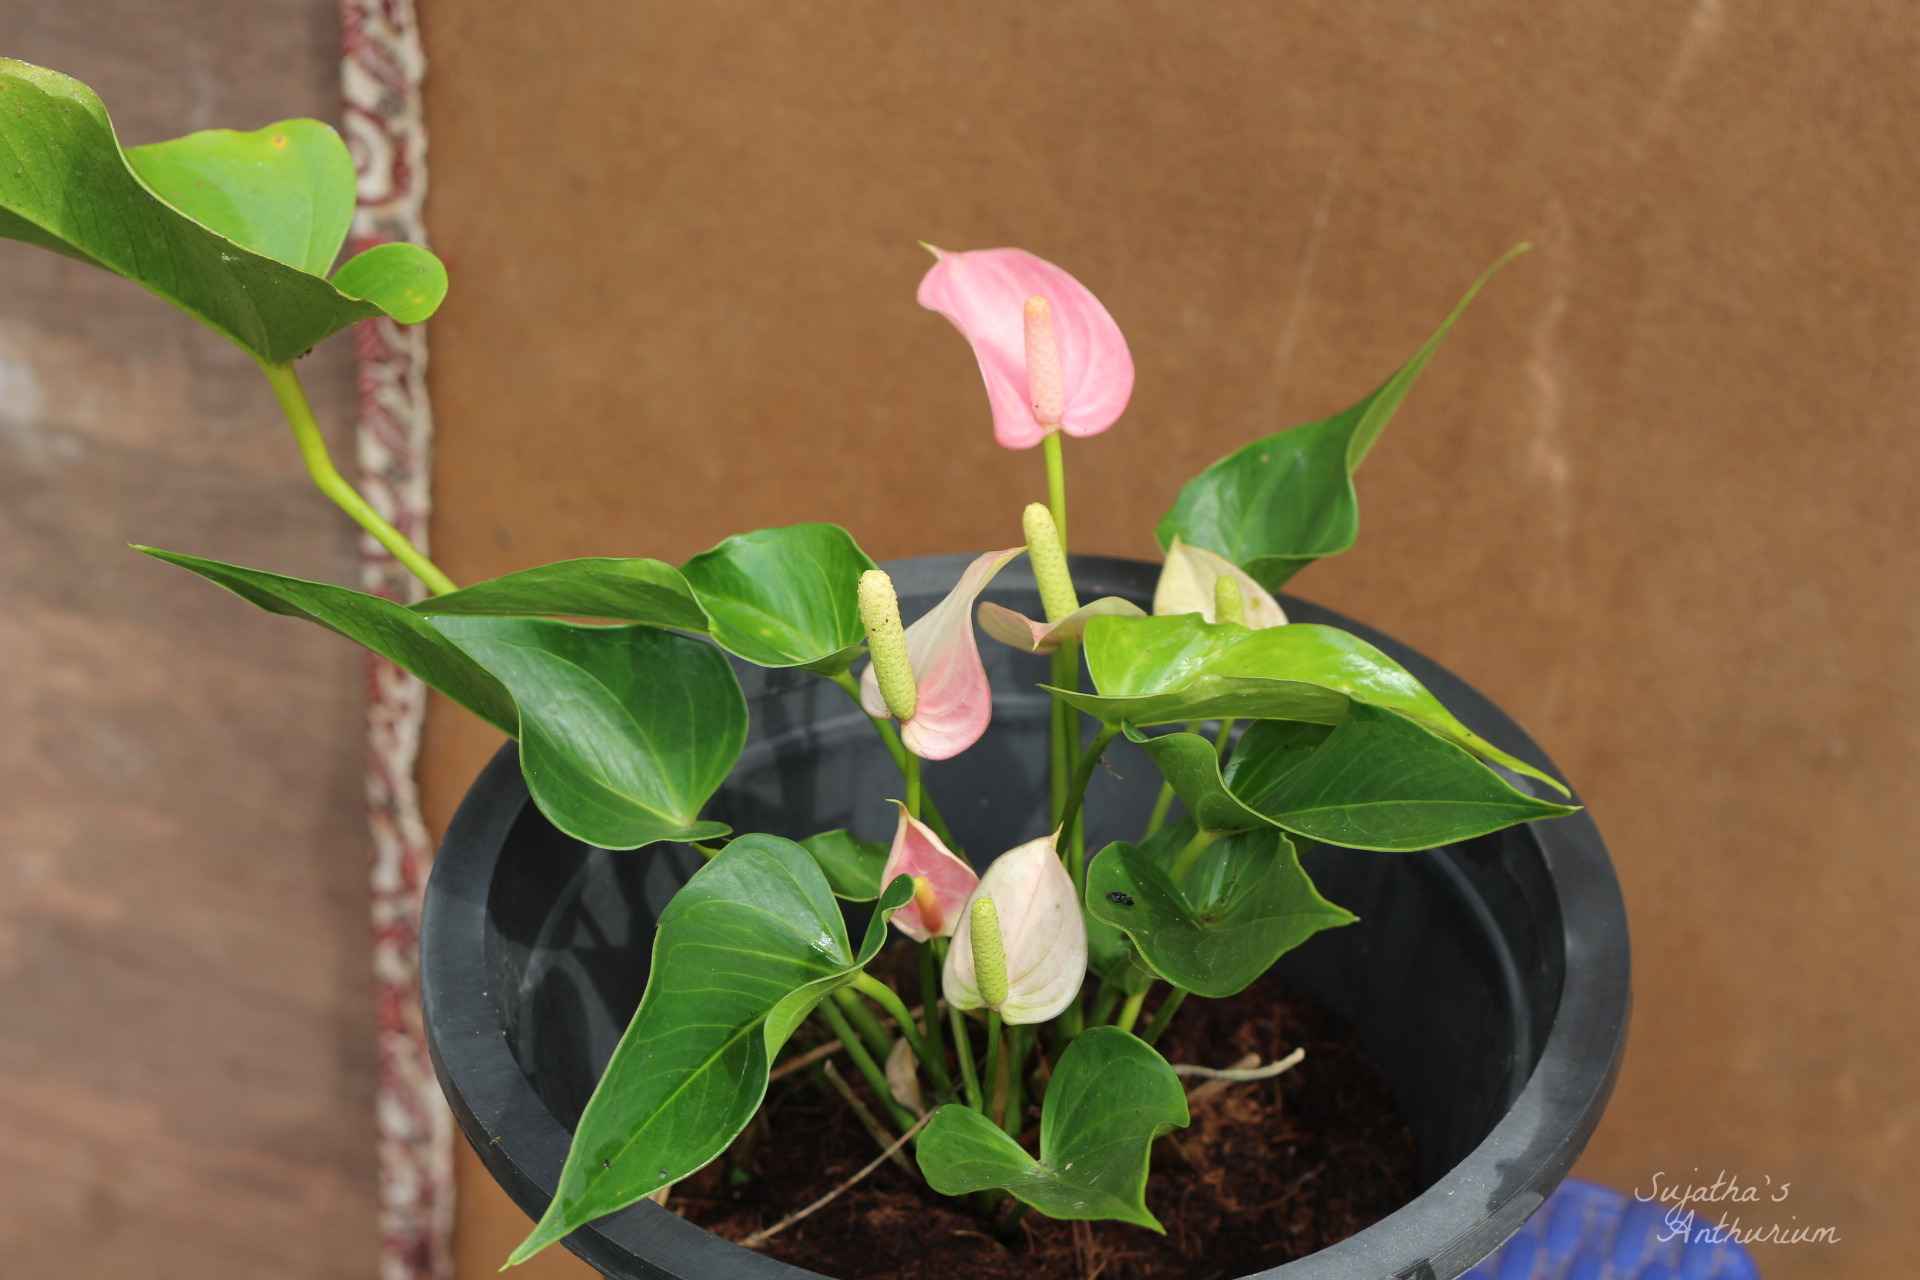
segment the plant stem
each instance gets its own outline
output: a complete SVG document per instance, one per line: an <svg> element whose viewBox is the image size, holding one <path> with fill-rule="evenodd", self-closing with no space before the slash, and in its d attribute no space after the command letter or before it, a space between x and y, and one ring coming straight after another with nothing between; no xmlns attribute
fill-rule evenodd
<svg viewBox="0 0 1920 1280"><path fill-rule="evenodd" d="M902 1131L914 1124L914 1117L894 1099L880 1067L831 999L820 1001L816 1009L842 1044L877 1099Z"/></svg>
<svg viewBox="0 0 1920 1280"><path fill-rule="evenodd" d="M844 987L835 990L831 998L857 1029L867 1048L878 1060L884 1061L891 1049L893 1038L870 1008L849 990Z"/></svg>
<svg viewBox="0 0 1920 1280"><path fill-rule="evenodd" d="M945 1049L939 1009L941 993L938 965L936 961L934 944L931 940L919 947L919 961L924 1023L924 1038L928 1054L945 1069ZM947 1087L951 1089L951 1075L947 1079Z"/></svg>
<svg viewBox="0 0 1920 1280"><path fill-rule="evenodd" d="M1130 1032L1135 1024L1148 990L1144 989L1127 997L1114 1023L1121 1030Z"/></svg>
<svg viewBox="0 0 1920 1280"><path fill-rule="evenodd" d="M955 1007L949 1004L948 1013L964 1090L968 1104L973 1109L984 1114L985 1110L978 1081L969 1037L963 1014Z"/></svg>
<svg viewBox="0 0 1920 1280"><path fill-rule="evenodd" d="M384 519L338 471L331 459L309 403L291 363L278 364L261 361L261 367L291 428L300 453L314 485L377 541L436 596L456 591L454 582L432 562L405 535Z"/></svg>
<svg viewBox="0 0 1920 1280"><path fill-rule="evenodd" d="M884 717L868 716L897 767L905 778L910 769L917 769L919 762L906 748L892 722ZM923 820L955 853L953 836L936 803L923 789L922 800ZM846 670L826 678L846 693L864 713L864 707L861 703L859 685Z"/></svg>
<svg viewBox="0 0 1920 1280"><path fill-rule="evenodd" d="M986 1023L986 1068L984 1090L987 1100L987 1119L1000 1123L994 1109L996 1102L1004 1106L1005 1097L1001 1090L1002 1045L1001 1018L996 1010L988 1009Z"/></svg>
<svg viewBox="0 0 1920 1280"><path fill-rule="evenodd" d="M1175 795L1172 784L1163 781L1154 805L1150 813L1147 825L1142 835L1143 842L1163 827Z"/></svg>
<svg viewBox="0 0 1920 1280"><path fill-rule="evenodd" d="M852 984L855 989L880 1005L892 1018L915 1055L928 1071L937 1089L951 1093L952 1081L941 1058L933 1052L920 1034L909 1010L892 988L863 971L855 976Z"/></svg>
<svg viewBox="0 0 1920 1280"><path fill-rule="evenodd" d="M1019 1027L1008 1032L1007 1096L1001 1123L1003 1131L1017 1141L1020 1133L1025 1105L1025 1090L1023 1064L1032 1037L1027 1027Z"/></svg>
<svg viewBox="0 0 1920 1280"><path fill-rule="evenodd" d="M724 849L701 842L691 842L690 847L697 851L703 858L709 861L718 856Z"/></svg>
<svg viewBox="0 0 1920 1280"><path fill-rule="evenodd" d="M906 758L905 780L906 784L906 804L909 815L916 819L921 818L922 800L922 785L921 762L917 755L909 753Z"/></svg>
<svg viewBox="0 0 1920 1280"><path fill-rule="evenodd" d="M1189 841L1176 855L1169 870L1170 877L1177 883L1182 880L1187 872L1199 857L1218 837L1217 833L1200 828Z"/></svg>
<svg viewBox="0 0 1920 1280"><path fill-rule="evenodd" d="M1186 989L1176 987L1158 1008L1142 1034L1142 1038L1150 1045L1156 1043L1189 993Z"/></svg>
<svg viewBox="0 0 1920 1280"><path fill-rule="evenodd" d="M1086 791L1093 772L1106 748L1119 731L1117 726L1103 725L1081 758L1069 791L1066 810L1062 818L1063 838L1071 832L1079 818ZM1082 856L1077 859L1070 859L1070 866L1077 892L1083 896L1085 885L1084 844L1081 844Z"/></svg>
<svg viewBox="0 0 1920 1280"><path fill-rule="evenodd" d="M1068 545L1067 506L1063 451L1060 431L1054 430L1047 433L1043 440L1043 446L1048 484L1049 508L1064 551Z"/></svg>
<svg viewBox="0 0 1920 1280"><path fill-rule="evenodd" d="M1224 761L1228 754L1231 743L1231 735L1237 720L1228 717L1220 722L1219 732L1216 741L1216 755L1219 760Z"/></svg>
<svg viewBox="0 0 1920 1280"><path fill-rule="evenodd" d="M1087 1014L1088 1024L1097 1026L1109 1021L1120 998L1120 990L1117 983L1103 981Z"/></svg>

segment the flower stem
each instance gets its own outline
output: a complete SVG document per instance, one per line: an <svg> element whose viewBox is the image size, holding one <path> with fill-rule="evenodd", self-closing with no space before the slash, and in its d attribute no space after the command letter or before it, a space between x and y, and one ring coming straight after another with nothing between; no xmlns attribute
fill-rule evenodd
<svg viewBox="0 0 1920 1280"><path fill-rule="evenodd" d="M423 583L432 594L443 595L458 589L452 580L434 564L407 537L381 516L334 466L306 395L290 363L259 363L288 422L309 475L320 492L337 505Z"/></svg>
<svg viewBox="0 0 1920 1280"><path fill-rule="evenodd" d="M906 784L906 804L909 815L916 819L921 818L922 802L922 778L920 758L916 755L909 753L906 758L905 780Z"/></svg>
<svg viewBox="0 0 1920 1280"><path fill-rule="evenodd" d="M1004 1106L1006 1099L1001 1090L1002 1047L1001 1020L998 1010L988 1009L986 1023L986 1066L984 1088L987 1100L987 1118L998 1123L999 1118L995 1110L996 1102Z"/></svg>
<svg viewBox="0 0 1920 1280"><path fill-rule="evenodd" d="M903 777L919 765L918 759L907 750L892 722L888 718L868 716ZM952 850L954 845L952 833L933 798L923 790L921 802L924 813L922 819ZM865 712L861 702L859 686L848 671L841 671L828 679L847 694Z"/></svg>
<svg viewBox="0 0 1920 1280"><path fill-rule="evenodd" d="M1007 1095L1001 1122L1003 1131L1018 1141L1025 1108L1024 1060L1032 1037L1026 1027L1010 1029L1008 1037Z"/></svg>
<svg viewBox="0 0 1920 1280"><path fill-rule="evenodd" d="M1186 989L1176 987L1157 1009L1153 1017L1149 1022L1141 1037L1150 1045L1156 1043L1189 993Z"/></svg>
<svg viewBox="0 0 1920 1280"><path fill-rule="evenodd" d="M1147 990L1143 989L1127 997L1114 1023L1120 1030L1131 1032L1140 1012Z"/></svg>
<svg viewBox="0 0 1920 1280"><path fill-rule="evenodd" d="M928 1053L933 1059L940 1062L944 1072L945 1052L939 1009L941 994L939 963L936 957L934 939L919 946L919 963L924 1022L924 1037ZM951 1086L950 1075L947 1086Z"/></svg>
<svg viewBox="0 0 1920 1280"><path fill-rule="evenodd" d="M1118 726L1103 725L1082 756L1070 787L1066 809L1062 819L1062 837L1072 835L1080 816L1085 796L1092 774L1107 746L1118 733ZM1084 839L1076 847L1080 855L1069 859L1069 866L1078 893L1084 896L1085 876Z"/></svg>
<svg viewBox="0 0 1920 1280"><path fill-rule="evenodd" d="M983 1114L985 1110L978 1081L969 1037L963 1014L958 1008L948 1005L948 1013L964 1090L968 1105L974 1110Z"/></svg>
<svg viewBox="0 0 1920 1280"><path fill-rule="evenodd" d="M1103 981L1088 1011L1087 1018L1089 1025L1102 1025L1110 1019L1120 998L1120 989L1117 983Z"/></svg>
<svg viewBox="0 0 1920 1280"><path fill-rule="evenodd" d="M1224 762L1228 755L1231 743L1231 737L1236 721L1231 718L1221 719L1216 744L1216 754L1218 759Z"/></svg>
<svg viewBox="0 0 1920 1280"><path fill-rule="evenodd" d="M816 1010L842 1045L880 1103L903 1132L914 1123L914 1117L894 1099L881 1069L832 999L826 999L817 1004Z"/></svg>
<svg viewBox="0 0 1920 1280"><path fill-rule="evenodd" d="M1049 508L1064 551L1068 545L1067 506L1064 461L1061 434L1058 430L1051 430L1042 439L1048 485Z"/></svg>
<svg viewBox="0 0 1920 1280"><path fill-rule="evenodd" d="M944 1062L930 1048L919 1032L909 1010L892 988L863 971L853 979L853 988L883 1007L893 1020L915 1055L927 1070L936 1088L943 1092L952 1092L952 1081ZM935 1020L929 1016L929 1025Z"/></svg>

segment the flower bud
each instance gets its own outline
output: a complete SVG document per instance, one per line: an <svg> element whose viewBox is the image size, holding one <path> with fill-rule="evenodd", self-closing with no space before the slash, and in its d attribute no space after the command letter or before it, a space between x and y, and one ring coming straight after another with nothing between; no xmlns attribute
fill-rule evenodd
<svg viewBox="0 0 1920 1280"><path fill-rule="evenodd" d="M1222 575L1214 580L1215 622L1244 625L1245 603L1239 586L1230 576Z"/></svg>
<svg viewBox="0 0 1920 1280"><path fill-rule="evenodd" d="M859 611L867 636L873 672L886 705L893 716L902 721L911 720L917 708L917 694L914 675L908 657L905 635L899 613L897 597L889 576L877 568L861 574L858 590Z"/></svg>
<svg viewBox="0 0 1920 1280"><path fill-rule="evenodd" d="M1024 308L1025 351L1029 394L1035 421L1043 427L1054 428L1061 423L1065 405L1064 376L1054 327L1051 303L1042 295L1033 295L1026 300Z"/></svg>
<svg viewBox="0 0 1920 1280"><path fill-rule="evenodd" d="M1048 623L1057 623L1078 610L1079 604L1058 530L1048 506L1037 502L1028 505L1023 512L1023 525L1029 558Z"/></svg>
<svg viewBox="0 0 1920 1280"><path fill-rule="evenodd" d="M971 906L969 918L969 938L972 946L976 981L982 1002L990 1009L997 1010L1006 1002L1009 993L1005 950L994 902L989 896L976 897Z"/></svg>

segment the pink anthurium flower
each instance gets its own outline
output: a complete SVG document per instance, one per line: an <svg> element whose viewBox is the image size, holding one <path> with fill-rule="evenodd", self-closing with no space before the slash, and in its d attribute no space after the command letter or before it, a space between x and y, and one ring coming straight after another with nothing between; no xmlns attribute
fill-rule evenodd
<svg viewBox="0 0 1920 1280"><path fill-rule="evenodd" d="M1085 925L1069 873L1056 852L1057 832L1010 849L993 862L970 896L961 915L970 919L974 901L984 896L993 901L1004 950L1007 991L997 1010L1007 1024L1041 1023L1060 1014L1079 992L1088 965ZM943 993L952 1006L966 1011L985 1004L975 967L974 949L968 927L955 931L943 973Z"/></svg>
<svg viewBox="0 0 1920 1280"><path fill-rule="evenodd" d="M1004 565L1023 552L1023 546L983 554L973 561L949 594L929 612L905 628L905 644L918 698L911 717L901 724L901 738L908 749L924 759L947 759L964 751L980 738L991 719L991 690L979 654L972 617L975 600ZM861 677L861 702L868 715L886 717L890 711L871 663Z"/></svg>
<svg viewBox="0 0 1920 1280"><path fill-rule="evenodd" d="M1145 611L1131 602L1118 597L1103 597L1081 607L1054 624L1036 620L1004 606L991 602L982 603L978 610L978 620L982 629L991 637L1017 649L1038 654L1052 654L1065 642L1079 640L1091 618L1102 616L1144 616Z"/></svg>
<svg viewBox="0 0 1920 1280"><path fill-rule="evenodd" d="M1126 408L1134 384L1134 367L1125 339L1110 314L1094 295L1064 270L1021 249L1000 248L956 253L933 250L938 260L919 285L918 303L948 318L971 344L988 393L997 443L1009 449L1029 449L1057 429L1079 438L1106 431Z"/></svg>
<svg viewBox="0 0 1920 1280"><path fill-rule="evenodd" d="M1177 536L1168 550L1153 600L1153 614L1161 616L1199 612L1207 622L1217 622L1216 581L1225 577L1240 589L1244 613L1243 624L1252 630L1284 625L1288 620L1276 598L1234 563L1209 549L1184 543Z"/></svg>
<svg viewBox="0 0 1920 1280"><path fill-rule="evenodd" d="M951 937L979 877L970 865L949 850L933 831L910 815L905 805L895 801L900 813L897 829L880 881L884 887L901 874L913 876L915 896L893 915L891 923L916 941L924 942L935 936Z"/></svg>

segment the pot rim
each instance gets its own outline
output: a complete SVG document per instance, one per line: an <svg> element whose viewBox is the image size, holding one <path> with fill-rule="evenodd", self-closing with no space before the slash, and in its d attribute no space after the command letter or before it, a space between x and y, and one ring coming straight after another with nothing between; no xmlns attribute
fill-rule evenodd
<svg viewBox="0 0 1920 1280"><path fill-rule="evenodd" d="M1622 894L1597 827L1586 808L1568 817L1530 826L1559 902L1565 960L1562 990L1538 1060L1511 1108L1472 1152L1407 1205L1336 1245L1241 1280L1351 1280L1357 1276L1456 1276L1488 1255L1517 1230L1567 1174L1598 1123L1624 1056L1631 1000L1629 936ZM436 1075L466 1137L496 1180L529 1217L538 1218L553 1194L572 1137L533 1089L509 1045L482 967L488 897L500 851L529 801L513 740L501 746L464 797L430 873L420 933L422 1004L426 1037ZM652 1203L644 1202L575 1231L562 1241L570 1251L608 1274L741 1277L745 1280L824 1280L819 1274L740 1247ZM1459 718L1490 740L1560 775L1550 759L1512 719L1465 681L1406 645L1323 606L1311 607L1405 663ZM1071 556L1082 595L1149 593L1159 566L1131 558ZM953 582L970 557L944 554L887 562L895 578ZM991 594L1032 590L1025 562L1007 567ZM1306 603L1283 594L1283 607Z"/></svg>

